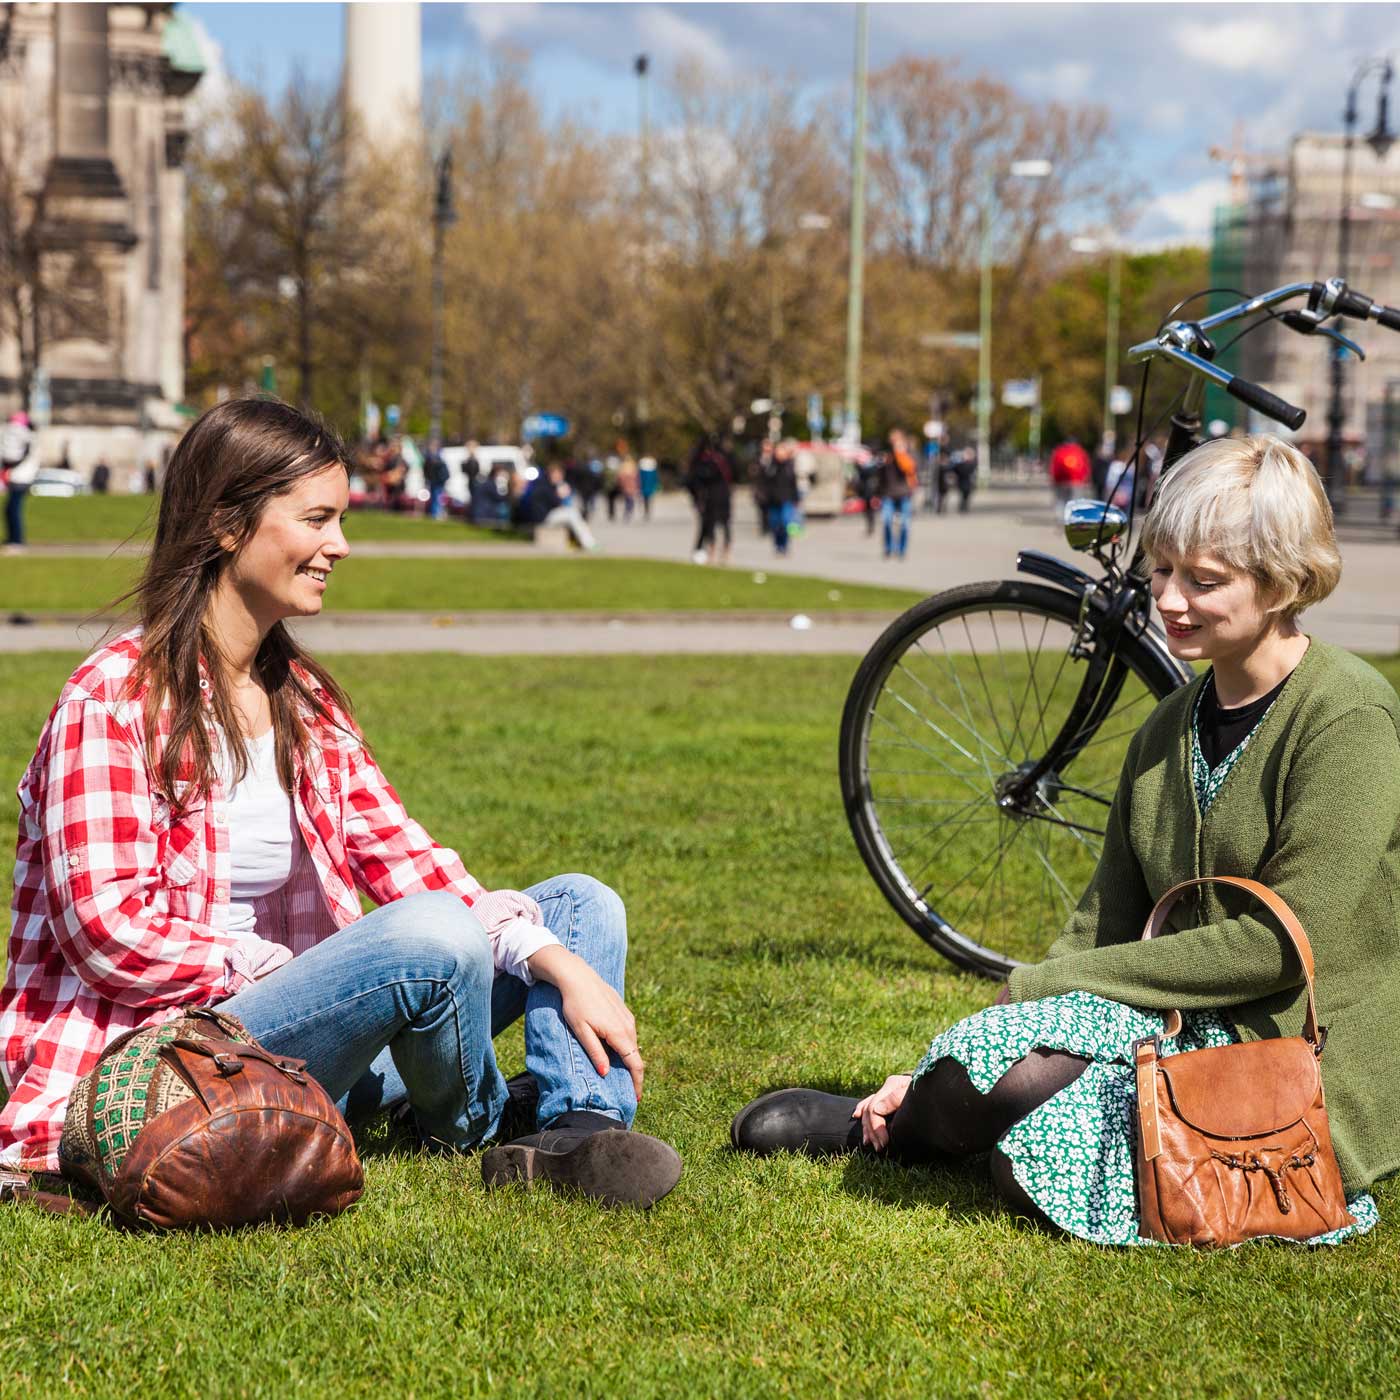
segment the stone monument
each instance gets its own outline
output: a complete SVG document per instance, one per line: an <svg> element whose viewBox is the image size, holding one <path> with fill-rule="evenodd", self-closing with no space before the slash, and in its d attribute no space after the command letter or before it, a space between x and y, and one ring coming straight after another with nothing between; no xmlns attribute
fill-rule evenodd
<svg viewBox="0 0 1400 1400"><path fill-rule="evenodd" d="M11 235L0 271L0 413L26 407L35 413L44 465L65 459L81 472L103 457L113 469L114 486L127 486L150 465L158 467L183 428L184 203L185 102L203 69L192 33L171 4L15 3L0 11L0 230Z"/></svg>

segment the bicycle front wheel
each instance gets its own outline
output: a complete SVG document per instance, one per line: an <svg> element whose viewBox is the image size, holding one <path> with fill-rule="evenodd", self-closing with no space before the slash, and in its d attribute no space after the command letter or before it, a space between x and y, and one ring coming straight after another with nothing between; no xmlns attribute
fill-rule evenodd
<svg viewBox="0 0 1400 1400"><path fill-rule="evenodd" d="M1062 728L1082 683L1087 661L1072 654L1081 599L1059 589L1013 580L965 585L926 599L892 623L862 662L847 698L841 726L840 773L844 803L858 848L880 889L913 931L960 967L998 978L1043 955L1084 890L1102 849L1103 832L1128 742L1158 701L1182 683L1169 660L1133 636L1123 635L1116 655L1126 674L1113 706L1060 771L1045 774L1026 801L1006 803L1007 786L1035 765Z"/></svg>

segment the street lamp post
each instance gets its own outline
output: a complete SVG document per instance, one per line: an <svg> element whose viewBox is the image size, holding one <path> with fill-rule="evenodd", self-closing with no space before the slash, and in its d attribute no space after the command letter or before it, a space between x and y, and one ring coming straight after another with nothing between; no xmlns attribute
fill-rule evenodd
<svg viewBox="0 0 1400 1400"><path fill-rule="evenodd" d="M444 250L446 229L456 218L452 195L452 153L449 145L435 165L435 193L433 211L431 364L430 373L430 415L429 438L440 443L442 432L445 285L444 280Z"/></svg>
<svg viewBox="0 0 1400 1400"><path fill-rule="evenodd" d="M860 438L864 249L868 30L868 8L865 2L857 5L854 113L851 164L852 193L851 198L846 370L845 375L845 407L843 435L859 443Z"/></svg>
<svg viewBox="0 0 1400 1400"><path fill-rule="evenodd" d="M985 486L991 477L990 431L992 404L991 323L992 313L992 244L991 233L993 208L1001 181L990 172L985 176L982 201L980 251L979 339L979 380L977 410L977 475L979 484ZM1044 159L1014 160L1006 173L1013 178L1044 179L1053 172L1053 163Z"/></svg>
<svg viewBox="0 0 1400 1400"><path fill-rule="evenodd" d="M1102 441L1104 450L1111 454L1116 446L1116 416L1113 410L1113 389L1117 381L1121 296L1122 250L1118 242L1110 236L1103 238L1082 236L1071 239L1071 249L1077 253L1094 254L1107 249L1109 255L1106 312L1106 327Z"/></svg>
<svg viewBox="0 0 1400 1400"><path fill-rule="evenodd" d="M648 54L642 53L635 56L633 68L638 84L638 186L640 237L640 253L638 275L639 316L635 447L639 454L649 421L649 385L650 321L648 303L648 266L651 254L650 237L650 123L648 77L650 64Z"/></svg>
<svg viewBox="0 0 1400 1400"><path fill-rule="evenodd" d="M1383 159L1396 138L1388 126L1388 93L1393 67L1389 58L1366 61L1355 73L1348 89L1344 121L1344 140L1337 276L1348 279L1351 224L1351 184L1355 130L1358 118L1358 98L1361 84L1373 72L1380 74L1376 127L1365 139L1379 160ZM1333 347L1326 458L1326 485L1335 515L1341 515L1345 504L1346 482L1344 455L1345 400L1344 395L1345 348L1337 344Z"/></svg>

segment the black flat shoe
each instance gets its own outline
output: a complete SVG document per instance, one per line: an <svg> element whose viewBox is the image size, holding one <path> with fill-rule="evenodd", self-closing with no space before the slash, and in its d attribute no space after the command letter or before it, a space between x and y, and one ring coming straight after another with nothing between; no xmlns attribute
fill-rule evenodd
<svg viewBox="0 0 1400 1400"><path fill-rule="evenodd" d="M764 1156L785 1150L821 1157L850 1153L862 1149L862 1125L852 1114L860 1100L803 1088L793 1088L771 1092L752 1101L735 1116L731 1126L731 1142L735 1149Z"/></svg>
<svg viewBox="0 0 1400 1400"><path fill-rule="evenodd" d="M489 1149L482 1158L482 1177L488 1188L515 1182L529 1185L541 1180L556 1190L580 1194L611 1206L626 1205L647 1208L672 1191L683 1171L680 1156L671 1146L656 1138L628 1130L614 1120L593 1112L577 1111L561 1115L544 1130Z"/></svg>

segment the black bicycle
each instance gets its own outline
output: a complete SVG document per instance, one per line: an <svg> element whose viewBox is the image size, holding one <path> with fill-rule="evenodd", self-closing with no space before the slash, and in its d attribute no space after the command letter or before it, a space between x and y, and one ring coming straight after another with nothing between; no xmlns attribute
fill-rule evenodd
<svg viewBox="0 0 1400 1400"><path fill-rule="evenodd" d="M858 848L880 889L915 933L960 967L997 978L1042 955L1079 898L1099 858L1105 823L1129 741L1156 702L1192 678L1151 620L1148 569L1133 529L1139 489L1126 511L1098 501L1071 501L1064 519L1067 544L1099 562L1100 576L1038 550L1019 551L1016 565L1023 578L968 584L928 597L892 623L862 661L847 696L840 733L840 777L846 810ZM1263 416L1297 430L1305 411L1216 366L1215 331L1236 321L1248 322L1234 340L1272 319L1300 334L1321 335L1365 358L1361 348L1326 323L1343 316L1400 330L1400 314L1334 280L1289 284L1195 321L1173 319L1190 301L1225 289L1209 289L1174 308L1154 339L1132 347L1127 359L1143 365L1135 448L1127 463L1141 483L1143 446L1163 420L1143 432L1143 411L1151 363L1161 359L1188 370L1188 381L1173 404L1163 472L1198 443L1206 382L1213 381ZM1278 312L1280 304L1301 299L1306 305Z"/></svg>

